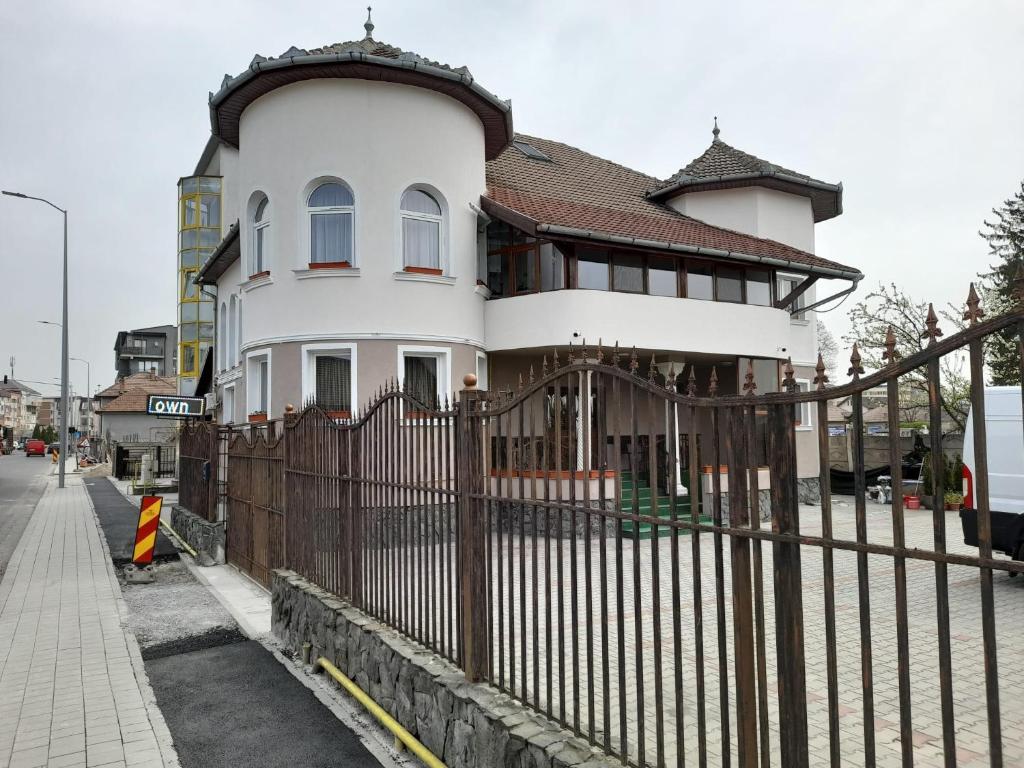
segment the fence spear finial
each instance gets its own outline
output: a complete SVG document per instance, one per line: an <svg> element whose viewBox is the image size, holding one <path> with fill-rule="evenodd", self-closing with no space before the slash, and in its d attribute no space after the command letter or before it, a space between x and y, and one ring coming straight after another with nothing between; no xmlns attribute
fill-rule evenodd
<svg viewBox="0 0 1024 768"><path fill-rule="evenodd" d="M899 354L896 350L896 340L894 327L890 324L887 329L884 343L885 349L882 355L882 360L888 360L890 364L895 364L899 358Z"/></svg>
<svg viewBox="0 0 1024 768"><path fill-rule="evenodd" d="M542 378L546 378L548 374L548 362L546 354L542 358L542 367L541 374Z"/></svg>
<svg viewBox="0 0 1024 768"><path fill-rule="evenodd" d="M795 371L791 361L791 357L787 357L786 363L783 369L784 376L783 379L783 389L787 392L793 392L797 391L797 384L794 375Z"/></svg>
<svg viewBox="0 0 1024 768"><path fill-rule="evenodd" d="M587 363L588 353L586 340L585 336L582 341L582 345L580 355L580 363Z"/></svg>
<svg viewBox="0 0 1024 768"><path fill-rule="evenodd" d="M668 372L666 376L666 380L665 387L670 391L675 391L676 385L676 374L674 365L674 361L670 361Z"/></svg>
<svg viewBox="0 0 1024 768"><path fill-rule="evenodd" d="M718 389L718 379L716 366L713 366L711 372L709 382L708 393L709 397L716 397Z"/></svg>
<svg viewBox="0 0 1024 768"><path fill-rule="evenodd" d="M603 340L600 336L597 350L596 355L596 361L598 365L603 364L604 360Z"/></svg>
<svg viewBox="0 0 1024 768"><path fill-rule="evenodd" d="M639 366L636 349L634 344L630 357L629 362L629 370L631 374L636 375L638 370Z"/></svg>
<svg viewBox="0 0 1024 768"><path fill-rule="evenodd" d="M648 382L654 384L657 372L655 354L652 353L648 374Z"/></svg>
<svg viewBox="0 0 1024 768"><path fill-rule="evenodd" d="M567 366L572 366L574 362L574 348L572 342L570 341L568 346L567 361Z"/></svg>
<svg viewBox="0 0 1024 768"><path fill-rule="evenodd" d="M967 301L967 311L963 314L963 319L968 321L971 326L975 325L985 314L981 307L981 301L976 291L974 282L971 282Z"/></svg>
<svg viewBox="0 0 1024 768"><path fill-rule="evenodd" d="M748 363L747 370L745 374L745 380L742 388L746 394L751 396L756 395L757 383L756 385L752 362L752 358L748 358Z"/></svg>
<svg viewBox="0 0 1024 768"><path fill-rule="evenodd" d="M557 372L560 368L560 363L558 355L557 348L553 348L553 370Z"/></svg>
<svg viewBox="0 0 1024 768"><path fill-rule="evenodd" d="M524 390L524 380L521 371L518 375L518 393L521 395Z"/></svg>
<svg viewBox="0 0 1024 768"><path fill-rule="evenodd" d="M817 363L815 368L816 374L813 381L816 386L817 391L823 391L830 378L826 375L826 368L821 353L818 353Z"/></svg>
<svg viewBox="0 0 1024 768"><path fill-rule="evenodd" d="M696 396L697 392L695 369L695 364L691 363L687 386L686 389L686 394L691 397Z"/></svg>
<svg viewBox="0 0 1024 768"><path fill-rule="evenodd" d="M921 338L928 338L928 346L934 344L936 338L944 334L938 326L938 319L932 303L929 303L929 307L925 323L927 329L921 334Z"/></svg>
<svg viewBox="0 0 1024 768"><path fill-rule="evenodd" d="M613 350L612 357L612 365L617 368L620 367L620 361L621 355L618 341L616 340Z"/></svg>
<svg viewBox="0 0 1024 768"><path fill-rule="evenodd" d="M529 368L528 383L532 385L534 383L535 379L534 367L532 363Z"/></svg>
<svg viewBox="0 0 1024 768"><path fill-rule="evenodd" d="M861 363L861 356L856 342L854 342L850 358L851 366L848 370L848 375L852 376L854 381L859 380L860 375L864 373L864 369Z"/></svg>

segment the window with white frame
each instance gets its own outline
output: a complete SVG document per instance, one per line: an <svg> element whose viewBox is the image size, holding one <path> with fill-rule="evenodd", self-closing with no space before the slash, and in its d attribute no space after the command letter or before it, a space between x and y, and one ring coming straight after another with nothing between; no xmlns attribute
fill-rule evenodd
<svg viewBox="0 0 1024 768"><path fill-rule="evenodd" d="M353 264L354 238L354 197L348 187L338 181L324 182L316 187L307 200L310 240L309 261L310 267L349 267Z"/></svg>
<svg viewBox="0 0 1024 768"><path fill-rule="evenodd" d="M443 348L416 347L408 348L399 347L399 365L400 385L405 392L429 409L436 410L441 408L443 400L449 392L450 382L450 351Z"/></svg>
<svg viewBox="0 0 1024 768"><path fill-rule="evenodd" d="M237 351L238 347L237 324L238 304L236 295L231 295L229 302L228 332L227 339L227 362L228 366L233 366L238 362Z"/></svg>
<svg viewBox="0 0 1024 768"><path fill-rule="evenodd" d="M237 310L236 327L235 331L236 335L236 342L233 353L236 363L240 362L242 358L241 354L242 340L242 317L243 303L241 298L239 296Z"/></svg>
<svg viewBox="0 0 1024 768"><path fill-rule="evenodd" d="M776 278L777 284L778 299L780 300L788 295L806 278L802 276L778 274ZM795 320L802 321L806 320L806 313L798 311L804 307L806 303L807 292L804 292L795 299L787 309L791 311L791 320Z"/></svg>
<svg viewBox="0 0 1024 768"><path fill-rule="evenodd" d="M264 196L255 207L252 225L252 240L250 276L258 275L268 270L269 260L269 235L270 215L268 198Z"/></svg>
<svg viewBox="0 0 1024 768"><path fill-rule="evenodd" d="M422 189L410 188L405 191L401 200L401 210L403 267L406 271L442 274L442 230L443 218L441 206L434 196Z"/></svg>
<svg viewBox="0 0 1024 768"><path fill-rule="evenodd" d="M235 419L235 389L234 385L229 385L224 387L223 391L222 412L222 417L223 423L233 423Z"/></svg>
<svg viewBox="0 0 1024 768"><path fill-rule="evenodd" d="M488 372L487 357L485 353L477 351L476 356L476 365L477 389L484 391L488 390Z"/></svg>
<svg viewBox="0 0 1024 768"><path fill-rule="evenodd" d="M219 366L219 370L225 370L228 366L228 352L227 325L228 321L227 306L226 302L222 302L220 308L219 324L217 342Z"/></svg>
<svg viewBox="0 0 1024 768"><path fill-rule="evenodd" d="M796 427L804 429L809 429L813 427L812 406L811 402L802 402L798 404ZM810 382L805 379L797 379L796 382L797 391L803 393L810 392Z"/></svg>
<svg viewBox="0 0 1024 768"><path fill-rule="evenodd" d="M269 414L271 405L271 364L270 351L260 353L250 354L247 358L247 378L246 383L247 409L249 414Z"/></svg>
<svg viewBox="0 0 1024 768"><path fill-rule="evenodd" d="M355 388L355 344L339 345L303 345L303 364L302 383L304 403L313 402L335 417L348 418L351 414L356 399Z"/></svg>

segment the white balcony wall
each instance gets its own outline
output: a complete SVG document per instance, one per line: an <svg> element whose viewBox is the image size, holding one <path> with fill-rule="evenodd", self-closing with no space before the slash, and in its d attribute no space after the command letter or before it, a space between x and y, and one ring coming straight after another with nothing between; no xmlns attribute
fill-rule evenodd
<svg viewBox="0 0 1024 768"><path fill-rule="evenodd" d="M487 351L499 351L581 343L583 336L591 346L601 339L607 347L618 341L620 346L728 355L779 358L787 356L797 334L802 333L804 326L793 326L786 312L774 308L719 302L586 290L566 290L488 301L485 307Z"/></svg>

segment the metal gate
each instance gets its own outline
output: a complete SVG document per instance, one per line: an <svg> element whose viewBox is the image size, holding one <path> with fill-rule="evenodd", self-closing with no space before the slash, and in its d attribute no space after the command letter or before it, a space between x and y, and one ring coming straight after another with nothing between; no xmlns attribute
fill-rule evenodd
<svg viewBox="0 0 1024 768"><path fill-rule="evenodd" d="M262 584L269 587L272 570L285 566L285 526L283 496L283 469L284 445L279 433L279 422L270 422L260 426L232 430L228 437L226 555L228 562L240 568Z"/></svg>
<svg viewBox="0 0 1024 768"><path fill-rule="evenodd" d="M1007 592L994 573L1024 574L1024 562L993 558L986 447L983 344L991 333L1024 335L1024 308L984 322L972 288L962 332L943 338L933 313L926 319L926 349L899 360L892 332L886 341L886 368L866 376L855 346L846 384L831 386L820 358L812 387L799 392L792 364L783 366L782 391L759 394L752 367L728 396L720 391L719 371L688 366L680 371L610 349L576 349L566 365L554 354L523 375L516 391L480 392L469 374L454 406L428 407L391 382L362 413L340 422L314 406L286 414L282 425L232 435L228 453L228 558L266 584L272 568L287 566L462 667L470 681L487 681L628 765L954 765L974 758L994 766L1024 763L1024 696L1000 697L999 654L1014 679L1024 657L1018 637L1021 595ZM958 516L943 509L940 364L960 357L970 372L978 549L962 545ZM905 510L900 473L900 380L925 370L935 501L932 510ZM868 504L864 469L863 393L878 386L887 393L892 504ZM832 500L828 468L828 400L850 397L855 491L845 502ZM821 490L819 507L798 503L809 485ZM996 591L1013 612L996 623Z"/></svg>

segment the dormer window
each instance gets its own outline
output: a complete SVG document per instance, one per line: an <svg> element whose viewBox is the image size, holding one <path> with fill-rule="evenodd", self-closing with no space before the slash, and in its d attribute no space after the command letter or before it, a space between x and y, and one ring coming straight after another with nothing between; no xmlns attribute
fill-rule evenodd
<svg viewBox="0 0 1024 768"><path fill-rule="evenodd" d="M325 182L316 187L307 200L310 234L309 268L343 268L352 266L354 246L353 238L354 198L348 187L339 182Z"/></svg>
<svg viewBox="0 0 1024 768"><path fill-rule="evenodd" d="M442 257L442 230L443 218L441 206L434 196L421 189L410 188L402 195L401 204L403 267L404 271L439 275L443 274Z"/></svg>

